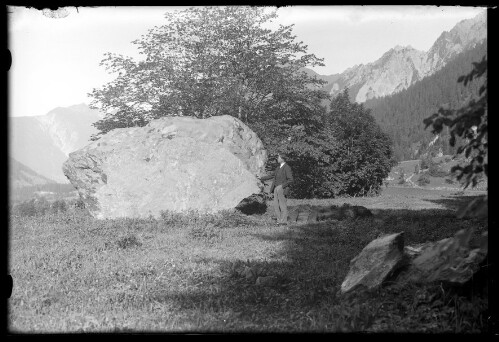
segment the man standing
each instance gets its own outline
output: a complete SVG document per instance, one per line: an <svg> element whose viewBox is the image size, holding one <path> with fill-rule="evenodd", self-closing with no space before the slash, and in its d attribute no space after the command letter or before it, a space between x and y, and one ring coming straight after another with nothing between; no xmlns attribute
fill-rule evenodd
<svg viewBox="0 0 499 342"><path fill-rule="evenodd" d="M276 217L279 225L287 225L287 209L286 196L289 190L288 185L293 181L293 177L291 169L289 165L285 161L286 158L283 154L279 154L277 158L279 165L272 176L265 176L261 178L262 181L274 178L272 184L269 191L274 193L274 199L273 203Z"/></svg>

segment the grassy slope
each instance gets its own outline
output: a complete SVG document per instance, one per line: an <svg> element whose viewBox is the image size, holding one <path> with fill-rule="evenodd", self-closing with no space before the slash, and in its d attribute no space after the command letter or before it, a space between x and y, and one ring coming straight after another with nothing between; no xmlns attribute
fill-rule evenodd
<svg viewBox="0 0 499 342"><path fill-rule="evenodd" d="M488 226L486 221L455 219L453 209L472 197L458 197L449 192L388 188L381 197L301 201L290 199L290 205L301 203L322 204L341 204L346 202L377 209L375 218L327 222L291 228L273 226L270 214L253 217L227 213L221 217L198 221L168 217L163 220L94 220L78 210L36 218L13 218L10 230L9 271L14 280L14 288L9 303L9 329L14 332L137 331L238 331L416 331L482 331L486 328L482 320L484 304L479 298L462 309L450 304L443 308L415 305L415 293L443 295L441 290L413 288L398 289L388 288L370 297L341 298L336 294L348 270L350 260L368 243L380 234L405 231L406 245L449 237L458 230L472 225L477 228L476 236ZM279 281L274 287L260 287L240 273L246 265L260 270L261 275L274 275ZM472 322L467 325L458 322Z"/></svg>

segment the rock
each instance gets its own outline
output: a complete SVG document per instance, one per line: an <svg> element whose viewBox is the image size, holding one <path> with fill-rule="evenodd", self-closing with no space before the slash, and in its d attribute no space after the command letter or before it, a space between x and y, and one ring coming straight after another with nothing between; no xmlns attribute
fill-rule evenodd
<svg viewBox="0 0 499 342"><path fill-rule="evenodd" d="M262 191L262 184L256 177L263 176L267 154L259 137L239 120L226 115L202 119L187 117L166 117L151 121L148 125L141 127L115 129L83 148L70 154L69 159L63 164L63 172L77 190L86 207L95 218L135 217L159 217L162 210L177 212L193 210L205 213L234 208L247 198Z"/></svg>
<svg viewBox="0 0 499 342"><path fill-rule="evenodd" d="M395 233L397 234L386 235L371 241L356 257L351 260L349 271L341 286L341 293L344 294L359 288L365 288L370 290L379 287L385 279L396 271L405 264L406 260L403 251L404 246L403 233Z"/></svg>
<svg viewBox="0 0 499 342"><path fill-rule="evenodd" d="M476 198L469 203L461 207L458 211L456 217L460 219L477 218L484 218L488 217L488 196L482 196Z"/></svg>
<svg viewBox="0 0 499 342"><path fill-rule="evenodd" d="M473 229L463 230L457 232L454 237L443 239L436 242L428 243L421 246L419 253L412 261L406 271L400 274L396 281L409 281L419 283L424 283L438 281L443 281L449 283L463 284L470 280L474 273L478 271L479 265L487 256L488 248L488 233L483 234L478 248L469 248L469 242Z"/></svg>
<svg viewBox="0 0 499 342"><path fill-rule="evenodd" d="M361 217L366 217L373 216L373 215L370 210L362 206L353 206L346 203L344 203L340 208L340 209L342 213L342 217L354 218Z"/></svg>
<svg viewBox="0 0 499 342"><path fill-rule="evenodd" d="M235 208L243 213L247 215L259 214L263 214L267 211L267 206L265 196L262 192L258 194L254 194L242 200Z"/></svg>
<svg viewBox="0 0 499 342"><path fill-rule="evenodd" d="M425 249L430 245L431 245L431 242L425 242L427 243L423 243L411 246L405 246L404 249L404 254L408 256L410 260L413 260L420 255L423 251Z"/></svg>
<svg viewBox="0 0 499 342"><path fill-rule="evenodd" d="M347 218L368 217L373 215L370 210L362 206L352 206L345 203L340 208L334 205L330 206L320 206L300 205L289 208L288 215L288 223L304 224L305 223L314 223L319 221L332 220L339 220Z"/></svg>

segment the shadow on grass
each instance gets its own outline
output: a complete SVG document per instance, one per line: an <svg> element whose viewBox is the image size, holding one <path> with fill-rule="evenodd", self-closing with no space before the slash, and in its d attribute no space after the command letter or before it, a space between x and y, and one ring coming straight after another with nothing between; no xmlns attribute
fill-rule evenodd
<svg viewBox="0 0 499 342"><path fill-rule="evenodd" d="M380 235L404 232L405 246L449 237L472 224L477 228L471 244L476 244L480 233L486 229L487 221L458 220L452 210L433 209L416 211L406 210L381 210L374 218L348 219L340 221L329 221L290 227L276 227L275 231L249 234L263 241L280 241L279 248L273 251L270 258L262 260L230 260L210 259L220 266L220 274L202 274L203 285L196 286L194 291L182 293L171 293L166 289L156 296L154 300L183 309L206 313L211 319L198 320L198 331L277 331L282 332L333 331L344 329L355 331L366 329L376 314L356 304L346 303L338 295L341 284L349 269L349 263L368 243ZM464 198L434 200L443 203L450 208L463 203ZM257 284L258 277L273 277L273 283L267 286ZM355 322L346 321L349 312L356 318ZM198 285L200 278L196 278Z"/></svg>
<svg viewBox="0 0 499 342"><path fill-rule="evenodd" d="M474 199L483 197L485 195L475 195L471 196L470 195L466 196L449 196L444 198L438 199L423 199L426 201L434 203L442 206L449 210L455 211L473 201Z"/></svg>

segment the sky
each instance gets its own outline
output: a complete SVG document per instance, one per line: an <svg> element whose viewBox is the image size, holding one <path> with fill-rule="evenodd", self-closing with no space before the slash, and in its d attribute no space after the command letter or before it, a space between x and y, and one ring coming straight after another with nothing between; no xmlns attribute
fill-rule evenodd
<svg viewBox="0 0 499 342"><path fill-rule="evenodd" d="M12 56L12 64L8 78L9 116L24 116L43 115L55 108L90 102L87 94L113 79L100 64L106 51L139 58L136 48L131 42L155 26L164 25L164 12L182 10L188 8L175 6L159 7L121 7L67 7L54 12L22 7L8 7L8 46ZM270 26L294 24L293 34L308 47L309 52L324 60L325 66L311 68L321 75L340 73L354 65L374 62L395 45L409 46L426 52L443 31L448 31L461 20L472 18L485 8L481 7L437 6L405 6L291 6L278 8L278 20Z"/></svg>

